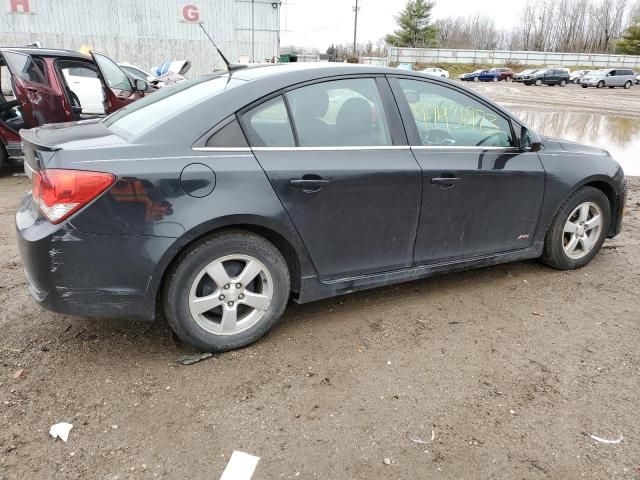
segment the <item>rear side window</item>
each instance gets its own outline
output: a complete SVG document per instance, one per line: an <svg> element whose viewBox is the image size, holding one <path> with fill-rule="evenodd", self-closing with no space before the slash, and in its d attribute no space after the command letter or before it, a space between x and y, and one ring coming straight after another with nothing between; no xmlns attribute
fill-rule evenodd
<svg viewBox="0 0 640 480"><path fill-rule="evenodd" d="M261 104L244 114L242 118L246 133L251 146L258 147L291 147L295 146L294 138L285 103L282 96L278 96Z"/></svg>
<svg viewBox="0 0 640 480"><path fill-rule="evenodd" d="M392 145L391 137L380 95L375 80L371 78L339 80L319 83L299 88L286 94L290 107L300 146L307 147L357 146L383 146Z"/></svg>
<svg viewBox="0 0 640 480"><path fill-rule="evenodd" d="M214 134L207 140L206 145L207 147L220 148L236 148L249 147L237 120L235 119L223 127Z"/></svg>
<svg viewBox="0 0 640 480"><path fill-rule="evenodd" d="M3 52L4 57L7 62L8 63L13 74L26 81L47 85L49 84L45 73L46 72L44 61L38 58L34 58L30 56L11 52Z"/></svg>

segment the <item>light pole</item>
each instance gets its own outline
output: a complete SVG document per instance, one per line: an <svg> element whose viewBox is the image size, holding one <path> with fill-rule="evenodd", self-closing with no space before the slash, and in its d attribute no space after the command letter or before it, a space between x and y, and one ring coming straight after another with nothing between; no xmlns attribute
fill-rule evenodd
<svg viewBox="0 0 640 480"><path fill-rule="evenodd" d="M355 13L354 24L354 33L353 48L353 52L354 58L357 58L357 28L358 12L359 8L358 4L358 0L355 0L355 7L353 7Z"/></svg>

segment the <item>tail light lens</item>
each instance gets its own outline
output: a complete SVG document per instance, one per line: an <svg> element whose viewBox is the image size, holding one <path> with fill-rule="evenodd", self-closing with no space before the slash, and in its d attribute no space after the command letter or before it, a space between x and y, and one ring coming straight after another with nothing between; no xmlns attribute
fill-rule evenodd
<svg viewBox="0 0 640 480"><path fill-rule="evenodd" d="M53 224L58 224L86 205L110 187L115 182L115 177L108 173L76 170L51 169L32 172L32 194L34 199L43 215Z"/></svg>

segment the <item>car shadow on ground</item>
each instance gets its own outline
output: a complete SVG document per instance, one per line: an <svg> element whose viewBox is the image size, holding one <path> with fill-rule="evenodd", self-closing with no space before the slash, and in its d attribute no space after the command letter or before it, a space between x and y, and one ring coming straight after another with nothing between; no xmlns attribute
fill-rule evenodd
<svg viewBox="0 0 640 480"><path fill-rule="evenodd" d="M415 311L426 310L425 302L429 302L441 289L446 289L447 295L474 295L473 285L499 284L503 282L513 283L514 278L530 278L547 274L551 275L555 272L536 261L524 261L428 278L349 294L301 305L290 303L281 321L264 337L255 344L245 348L279 348L274 342L281 342L308 329L321 330L337 322L351 322L346 328L355 332L363 326L359 317L361 312L373 309L380 314L393 314L399 306L411 306ZM173 334L164 318L159 318L153 322L91 317L74 317L55 314L55 323L50 325L60 333L57 343L72 351L79 349L87 354L111 357L114 362L145 359L149 361L171 361L180 356L196 353L196 349L183 343Z"/></svg>

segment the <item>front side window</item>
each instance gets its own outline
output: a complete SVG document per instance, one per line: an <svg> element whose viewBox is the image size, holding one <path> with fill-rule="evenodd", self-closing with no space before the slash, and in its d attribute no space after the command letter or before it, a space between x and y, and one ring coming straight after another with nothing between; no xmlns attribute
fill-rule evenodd
<svg viewBox="0 0 640 480"><path fill-rule="evenodd" d="M286 94L300 146L305 147L363 146L385 146L392 145L391 136L379 92L374 78L358 78L323 82L299 88Z"/></svg>
<svg viewBox="0 0 640 480"><path fill-rule="evenodd" d="M102 73L109 88L117 89L118 90L131 91L132 89L131 83L128 76L110 59L100 54L94 53L94 57Z"/></svg>
<svg viewBox="0 0 640 480"><path fill-rule="evenodd" d="M242 118L246 134L252 147L294 147L295 143L286 107L282 96L278 96L261 104L244 114Z"/></svg>
<svg viewBox="0 0 640 480"><path fill-rule="evenodd" d="M422 81L403 79L397 79L398 85L408 105L416 125L421 144L427 146L475 146L510 147L515 145L509 121L485 105L461 92L451 88Z"/></svg>

